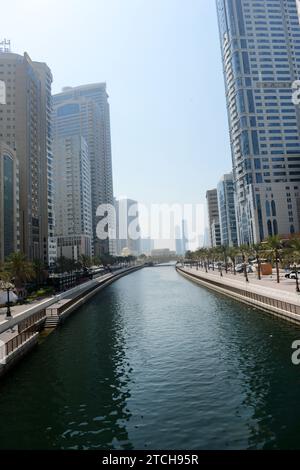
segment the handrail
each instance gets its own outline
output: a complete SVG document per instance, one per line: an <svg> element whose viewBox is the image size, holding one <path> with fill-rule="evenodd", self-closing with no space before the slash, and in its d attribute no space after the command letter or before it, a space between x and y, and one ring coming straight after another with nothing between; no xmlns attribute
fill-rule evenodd
<svg viewBox="0 0 300 470"><path fill-rule="evenodd" d="M30 331L22 332L14 337L2 346L6 347L5 348L5 357L14 352L17 348L23 344L29 339L37 334L36 330L32 330Z"/></svg>

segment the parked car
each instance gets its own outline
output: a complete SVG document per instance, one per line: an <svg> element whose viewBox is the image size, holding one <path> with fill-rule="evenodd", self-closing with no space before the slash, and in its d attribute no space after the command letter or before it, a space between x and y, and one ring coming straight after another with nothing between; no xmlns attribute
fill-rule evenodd
<svg viewBox="0 0 300 470"><path fill-rule="evenodd" d="M242 264L238 264L236 267L236 272L239 273L243 273L244 271L244 265ZM252 266L250 265L246 265L246 267L247 273L251 273L255 271L254 270Z"/></svg>
<svg viewBox="0 0 300 470"><path fill-rule="evenodd" d="M235 269L237 273L241 273L243 272L244 268L243 264L237 264L235 268Z"/></svg>
<svg viewBox="0 0 300 470"><path fill-rule="evenodd" d="M300 278L300 271L292 271L290 272L286 274L285 273L285 278L292 279L296 279L296 273L297 273L299 280Z"/></svg>

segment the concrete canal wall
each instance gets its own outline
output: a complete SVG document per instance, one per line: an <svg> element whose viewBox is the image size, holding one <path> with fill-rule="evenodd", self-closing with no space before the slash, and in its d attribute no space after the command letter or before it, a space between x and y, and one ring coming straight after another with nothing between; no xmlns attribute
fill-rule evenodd
<svg viewBox="0 0 300 470"><path fill-rule="evenodd" d="M195 283L227 296L244 303L265 311L271 314L300 325L300 298L299 294L281 289L272 288L261 285L246 283L243 277L237 276L233 278L229 279L225 276L224 277L214 274L207 273L201 270L197 270L190 268L176 266L176 271L186 278Z"/></svg>
<svg viewBox="0 0 300 470"><path fill-rule="evenodd" d="M25 307L25 309L11 318L0 323L0 338L6 337L10 339L3 341L0 340L0 376L9 370L38 343L39 333L43 328L55 328L60 324L73 312L103 289L122 277L132 273L144 267L142 266L135 266L130 268L126 268L113 273L96 278L58 295L42 301L36 305Z"/></svg>

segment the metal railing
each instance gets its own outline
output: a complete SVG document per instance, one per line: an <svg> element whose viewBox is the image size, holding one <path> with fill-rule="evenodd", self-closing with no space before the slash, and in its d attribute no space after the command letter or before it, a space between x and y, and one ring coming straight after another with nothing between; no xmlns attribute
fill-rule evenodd
<svg viewBox="0 0 300 470"><path fill-rule="evenodd" d="M0 347L0 361L4 359L6 354L5 352L6 350L5 346L6 346L5 344L1 344Z"/></svg>
<svg viewBox="0 0 300 470"><path fill-rule="evenodd" d="M22 333L31 328L35 325L42 320L46 318L46 313L45 309L41 311L30 316L26 319L22 321L18 324L18 332L21 333Z"/></svg>
<svg viewBox="0 0 300 470"><path fill-rule="evenodd" d="M4 350L4 357L8 356L10 354L23 344L38 333L34 330L31 331L27 331L19 334L14 337L2 346L2 347L6 348Z"/></svg>

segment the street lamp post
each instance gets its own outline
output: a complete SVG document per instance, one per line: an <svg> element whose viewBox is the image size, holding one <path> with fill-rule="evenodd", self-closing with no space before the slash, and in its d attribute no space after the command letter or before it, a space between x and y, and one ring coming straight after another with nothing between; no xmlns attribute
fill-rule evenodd
<svg viewBox="0 0 300 470"><path fill-rule="evenodd" d="M0 281L0 289L1 289L7 293L6 312L6 318L11 318L12 316L10 306L10 292L14 287L14 285L12 283L1 280Z"/></svg>
<svg viewBox="0 0 300 470"><path fill-rule="evenodd" d="M6 288L7 294L7 303L6 318L8 318L12 317L11 313L10 304L10 289L12 288L8 287Z"/></svg>

